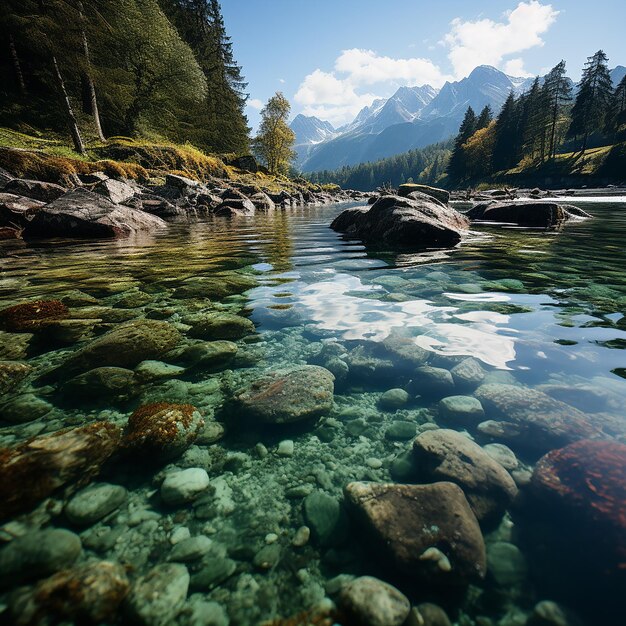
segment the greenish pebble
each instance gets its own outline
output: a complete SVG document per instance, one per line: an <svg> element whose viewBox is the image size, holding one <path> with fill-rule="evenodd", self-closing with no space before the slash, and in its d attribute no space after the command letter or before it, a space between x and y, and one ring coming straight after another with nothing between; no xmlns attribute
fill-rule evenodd
<svg viewBox="0 0 626 626"><path fill-rule="evenodd" d="M413 438L416 434L416 425L414 422L402 421L398 420L392 422L386 430L385 435L387 439L396 440L407 440Z"/></svg>
<svg viewBox="0 0 626 626"><path fill-rule="evenodd" d="M401 408L407 404L409 400L409 394L403 389L396 388L386 391L381 397L379 403L381 408L392 411Z"/></svg>

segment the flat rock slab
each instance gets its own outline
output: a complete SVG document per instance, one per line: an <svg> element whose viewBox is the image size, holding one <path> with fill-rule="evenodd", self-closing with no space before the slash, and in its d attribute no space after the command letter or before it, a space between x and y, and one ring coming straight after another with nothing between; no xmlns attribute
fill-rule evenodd
<svg viewBox="0 0 626 626"><path fill-rule="evenodd" d="M235 397L235 402L242 414L267 423L282 424L318 417L331 410L333 404L334 384L334 377L331 372L319 366L308 365L286 370L280 370L269 373L255 380Z"/></svg>
<svg viewBox="0 0 626 626"><path fill-rule="evenodd" d="M161 218L121 205L115 204L103 196L83 189L75 189L41 208L27 225L24 232L24 237L43 238L53 237L74 238L106 238L127 236L139 232L153 231L167 226Z"/></svg>
<svg viewBox="0 0 626 626"><path fill-rule="evenodd" d="M394 566L405 574L439 584L450 585L464 584L484 577L486 570L486 557L485 546L478 522L461 488L451 482L441 482L428 485L389 484L360 482L348 483L345 492L346 500L357 520L372 537L385 557L390 559Z"/></svg>

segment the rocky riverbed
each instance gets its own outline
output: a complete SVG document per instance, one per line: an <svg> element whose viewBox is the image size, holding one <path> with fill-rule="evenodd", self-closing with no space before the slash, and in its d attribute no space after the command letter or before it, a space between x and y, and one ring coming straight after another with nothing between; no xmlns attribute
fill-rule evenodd
<svg viewBox="0 0 626 626"><path fill-rule="evenodd" d="M615 315L624 298L614 251L598 252L592 267L577 235L601 227L598 217L556 232L484 234L446 256L390 257L341 238L327 227L337 210L297 206L226 223L215 210L198 224L176 221L142 239L66 244L3 242L0 320L0 578L2 619L15 624L71 623L168 625L305 624L533 626L608 623L623 611L626 452L625 391L612 346L575 343L595 329L597 342L623 341L623 318ZM234 199L228 213L242 210L251 197ZM562 269L566 249L570 272Z"/></svg>

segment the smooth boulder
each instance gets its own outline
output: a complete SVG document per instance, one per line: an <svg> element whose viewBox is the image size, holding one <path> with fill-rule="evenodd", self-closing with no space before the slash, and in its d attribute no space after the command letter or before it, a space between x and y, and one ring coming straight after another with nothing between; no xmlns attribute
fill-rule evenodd
<svg viewBox="0 0 626 626"><path fill-rule="evenodd" d="M127 236L135 233L155 231L166 226L165 222L160 218L132 208L115 204L103 196L80 188L69 192L39 209L24 229L24 236L36 238L49 237L80 238L107 238Z"/></svg>
<svg viewBox="0 0 626 626"><path fill-rule="evenodd" d="M361 482L351 482L345 488L346 501L357 522L372 538L381 553L399 571L411 577L419 577L433 583L449 585L465 584L484 577L486 570L486 557L485 546L478 522L461 488L451 482L441 482L428 485L388 484Z"/></svg>
<svg viewBox="0 0 626 626"><path fill-rule="evenodd" d="M559 226L574 215L578 217L583 217L578 210L570 211L568 206L553 202L521 201L514 202L494 202L480 203L471 208L466 214L471 221L492 222L511 224L526 227L554 228Z"/></svg>
<svg viewBox="0 0 626 626"><path fill-rule="evenodd" d="M400 185L398 189L398 195L402 197L407 197L414 192L418 192L424 194L433 198L444 204L448 204L450 197L450 193L446 190L422 184L408 183Z"/></svg>
<svg viewBox="0 0 626 626"><path fill-rule="evenodd" d="M363 240L367 242L396 246L413 249L453 247L460 242L463 234L470 227L467 218L455 210L425 198L404 198L399 196L387 195L380 198L369 208L353 208L343 212L331 224L332 229Z"/></svg>

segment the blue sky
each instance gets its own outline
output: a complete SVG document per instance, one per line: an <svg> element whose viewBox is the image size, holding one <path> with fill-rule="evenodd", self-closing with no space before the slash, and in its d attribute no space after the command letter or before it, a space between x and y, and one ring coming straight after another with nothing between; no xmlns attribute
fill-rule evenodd
<svg viewBox="0 0 626 626"><path fill-rule="evenodd" d="M447 80L461 79L477 64L490 64L517 76L542 74L563 58L567 62L570 75L577 80L586 57L602 47L609 56L611 67L618 64L626 65L626 39L622 31L626 18L626 3L615 0L574 1L570 0L526 0L522 1L450 0L436 2L417 0L221 0L227 29L233 40L236 58L243 67L250 96L247 112L252 126L257 126L261 104L280 89L292 103L292 113L314 114L337 125L350 121L358 111L377 97L389 97L399 86L429 84L439 87Z"/></svg>

